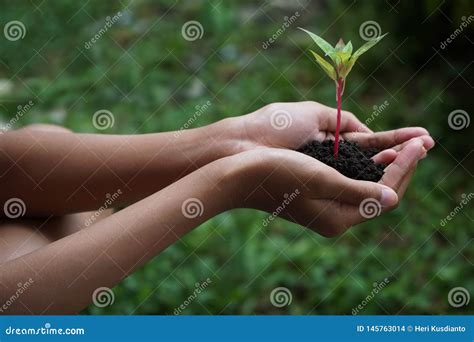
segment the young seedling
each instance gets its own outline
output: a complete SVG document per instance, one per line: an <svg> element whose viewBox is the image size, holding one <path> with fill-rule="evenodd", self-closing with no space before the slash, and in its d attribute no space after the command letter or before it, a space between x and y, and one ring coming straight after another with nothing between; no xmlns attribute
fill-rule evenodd
<svg viewBox="0 0 474 342"><path fill-rule="evenodd" d="M325 56L329 56L330 62L326 61L322 56L311 50L310 50L319 66L323 69L330 78L335 81L336 87L337 113L337 123L335 135L334 154L334 158L337 159L339 147L339 140L341 117L341 101L344 90L347 77L358 58L381 40L387 33L376 38L370 40L363 45L352 55L353 48L352 43L349 41L346 45L341 37L335 47L332 47L327 41L315 34L302 28L299 28L308 34L321 49L325 54Z"/></svg>

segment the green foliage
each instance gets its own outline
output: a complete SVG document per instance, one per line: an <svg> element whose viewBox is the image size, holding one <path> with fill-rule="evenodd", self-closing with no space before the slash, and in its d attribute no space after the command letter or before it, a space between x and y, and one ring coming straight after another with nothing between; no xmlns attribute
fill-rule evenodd
<svg viewBox="0 0 474 342"><path fill-rule="evenodd" d="M325 55L330 57L333 63L332 65L312 50L310 50L315 58L318 64L326 73L331 79L336 80L340 78L345 80L358 58L383 39L388 33L369 40L363 45L353 54L352 53L353 48L351 41L346 45L342 39L339 40L337 44L333 47L321 37L307 30L300 28L304 32L308 33L313 40L325 53Z"/></svg>
<svg viewBox="0 0 474 342"><path fill-rule="evenodd" d="M386 33L376 38L370 40L363 45L352 55L351 60L352 60L354 64L356 60L364 53L374 46L384 38L388 33Z"/></svg>
<svg viewBox="0 0 474 342"><path fill-rule="evenodd" d="M322 57L315 52L311 50L310 50L314 56L316 61L326 73L329 77L335 81L337 77L336 72L333 66Z"/></svg>
<svg viewBox="0 0 474 342"><path fill-rule="evenodd" d="M337 64L336 53L336 49L334 48L327 42L322 38L315 34L302 28L298 28L305 32L310 35L310 36L313 40L321 49L325 54L325 56L329 56L335 64L336 62Z"/></svg>
<svg viewBox="0 0 474 342"><path fill-rule="evenodd" d="M226 117L245 114L271 102L314 100L330 106L335 106L333 85L319 80L326 76L311 71L313 61L302 57L306 44L296 26L311 27L335 40L341 35L357 43L359 25L369 18L377 20L390 35L386 49L375 49L358 61L358 67L353 70L343 106L376 131L410 125L426 125L437 141L437 147L422 161L400 207L388 214L353 228L339 238L326 239L279 218L263 228L265 213L243 209L225 213L205 223L149 262L114 288L115 304L104 308L91 306L83 313L106 314L171 314L192 292L196 283L211 278L210 285L182 314L348 314L373 290L373 283L388 277L391 281L359 314L450 314L471 313L474 290L472 228L472 202L443 228L440 223L460 202L462 194L473 191L472 141L467 129L455 132L447 125L447 115L454 109L471 107L472 90L462 79L470 80L462 71L470 62L468 39L460 37L439 56L431 49L451 34L458 24L457 19L469 12L470 7L448 10L442 6L443 13L455 13L452 24L435 8L425 9L420 2L401 2L394 11L384 2L359 2L347 12L348 1L329 1L324 9L315 1L303 9L296 7L298 2L287 2L280 6L258 4L254 1L163 1L81 2L70 0L46 2L37 11L30 0L2 2L1 24L16 19L23 21L27 29L25 38L14 43L3 39L0 60L0 121L5 124L16 114L18 106L33 100L36 105L16 123L15 127L42 122L62 125L79 132L103 133L93 127L91 117L99 109L108 109L115 114L115 125L104 133L132 134L178 130L193 114L196 106L211 100L212 106L191 125L200 126ZM447 294L454 286L465 286L471 293L471 306L455 309L447 303ZM291 305L279 309L270 304L269 293L277 286L286 286L294 296ZM190 43L181 37L181 25L190 20L199 20L204 28L203 38ZM87 51L84 46L104 23L106 17L123 10L123 17ZM260 46L281 27L282 19L298 10L301 15L266 51ZM373 108L385 102L390 104L380 113ZM454 6L454 2L445 2L443 6Z"/></svg>

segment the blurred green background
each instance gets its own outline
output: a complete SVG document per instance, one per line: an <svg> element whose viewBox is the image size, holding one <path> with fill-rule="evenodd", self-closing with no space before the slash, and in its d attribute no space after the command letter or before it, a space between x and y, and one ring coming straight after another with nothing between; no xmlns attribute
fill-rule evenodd
<svg viewBox="0 0 474 342"><path fill-rule="evenodd" d="M356 48L363 44L358 28L366 21L376 21L384 32L391 32L379 45L361 58L348 78L343 107L354 112L363 122L372 117L368 126L375 130L418 125L427 126L438 144L429 157L421 162L403 202L395 211L354 228L338 238L327 239L280 219L263 228L262 221L268 214L252 210L238 210L222 214L209 221L172 246L114 288L114 305L102 308L91 305L84 314L172 314L193 292L196 284L209 279L213 282L183 310L183 314L349 314L372 293L374 284L388 279L388 284L365 305L360 314L447 314L473 313L473 303L456 309L448 304L448 292L455 287L463 287L474 295L473 211L471 202L443 227L440 223L473 189L472 125L459 130L450 129L447 116L455 110L464 110L468 119L472 111L474 23L469 23L445 48L440 45L473 13L471 1L218 1L56 1L1 1L0 19L2 27L12 20L22 21L26 30L24 38L12 42L1 35L0 76L0 122L6 126L21 107L33 100L34 105L14 124L14 128L33 123L51 123L65 126L79 132L116 133L125 134L159 132L179 129L193 114L196 106L211 102L212 106L193 123L192 127L202 126L222 118L247 113L271 102L312 100L335 106L334 86L310 58L308 47L317 49L297 27L304 27L335 43L339 37L352 41ZM109 109L115 116L115 126L100 132L92 125L92 115L99 109ZM270 292L281 285L291 291L292 303L280 308L271 304ZM184 24L193 19L203 26L202 38L192 41L184 39L181 31ZM120 18L89 49L84 46L120 10ZM275 34L278 38L264 49L264 43ZM388 103L379 114L374 115L383 103ZM293 15L298 18L286 27Z"/></svg>

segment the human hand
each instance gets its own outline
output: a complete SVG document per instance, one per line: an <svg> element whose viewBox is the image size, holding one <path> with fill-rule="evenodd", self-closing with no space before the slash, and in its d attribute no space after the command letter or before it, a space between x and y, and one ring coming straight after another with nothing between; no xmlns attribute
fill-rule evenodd
<svg viewBox="0 0 474 342"><path fill-rule="evenodd" d="M313 140L333 139L336 127L336 109L311 101L304 102L284 103L272 103L252 113L236 118L234 124L241 133L239 139L241 143L240 151L263 147L270 147L296 149ZM361 122L351 112L343 111L341 119L341 139L357 141L365 146L375 147L381 150L391 147L396 147L399 151L403 144L416 137L422 137L425 149L430 149L434 144L425 128L417 127L409 127L387 132L374 133Z"/></svg>
<svg viewBox="0 0 474 342"><path fill-rule="evenodd" d="M334 169L306 155L288 150L268 148L264 149L256 149L230 157L234 161L236 185L233 191L234 207L247 207L263 210L271 213L271 218L279 216L307 227L325 236L331 237L342 233L350 227L371 217L373 213L362 205L368 199L377 214L393 209L400 201L416 167L418 160L422 158L426 152L423 146L423 140L417 137L401 147L390 164L385 170L385 174L379 183L352 180L344 176ZM377 158L388 158L382 155Z"/></svg>

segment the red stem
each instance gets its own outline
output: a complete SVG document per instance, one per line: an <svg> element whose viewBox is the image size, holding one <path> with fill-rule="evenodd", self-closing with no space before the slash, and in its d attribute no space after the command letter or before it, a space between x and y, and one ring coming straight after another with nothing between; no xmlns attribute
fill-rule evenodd
<svg viewBox="0 0 474 342"><path fill-rule="evenodd" d="M337 82L336 96L337 100L337 123L335 135L334 152L334 158L337 159L338 155L339 143L339 139L341 120L341 104L342 94L343 82L343 78L339 78Z"/></svg>

